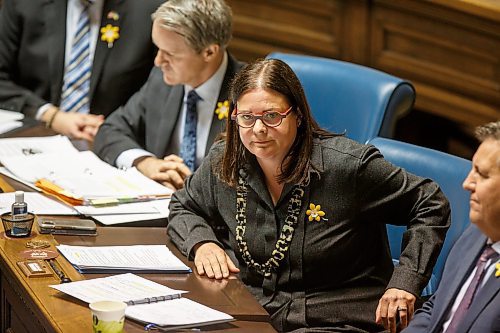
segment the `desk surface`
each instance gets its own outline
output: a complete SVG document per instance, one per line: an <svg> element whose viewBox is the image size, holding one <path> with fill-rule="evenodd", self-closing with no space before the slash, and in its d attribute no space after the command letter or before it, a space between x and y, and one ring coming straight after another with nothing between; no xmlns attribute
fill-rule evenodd
<svg viewBox="0 0 500 333"><path fill-rule="evenodd" d="M27 278L16 264L21 260L19 253L25 249L26 240L33 239L48 240L51 244L50 250L55 250L55 244L65 244L89 246L147 244L166 244L185 263L192 268L194 263L188 261L169 241L165 228L159 227L98 227L98 236L56 236L33 233L34 237L27 239L7 239L3 233L3 226L0 225L0 274L2 278L2 302L0 306L2 313L0 321L11 320L5 317L11 305L5 305L5 296L15 302L18 298L35 318L39 327L48 332L91 332L90 311L85 303L52 289L47 285L59 283L57 276L49 277ZM274 332L267 313L249 292L240 280L236 278L218 281L192 273L190 274L140 274L142 276L171 288L190 291L184 296L193 300L229 314L236 318L235 322L204 327L201 330L231 332ZM101 274L92 274L80 275L61 255L55 259L67 276L74 281L105 276ZM125 332L144 332L143 326L128 319L125 326ZM37 127L23 132L18 136L32 136L46 133L42 128ZM21 184L5 178L10 185L17 189L22 189ZM14 328L12 332L23 331L22 327ZM27 318L17 318L18 325Z"/></svg>
<svg viewBox="0 0 500 333"><path fill-rule="evenodd" d="M75 332L75 325L82 331L91 331L90 311L86 304L52 289L47 285L59 283L58 277L51 277L27 278L17 266L16 262L21 260L19 253L26 249L25 244L28 239L8 239L1 233L0 238L0 251L1 259L0 266L2 277L7 279L16 293L19 293L24 302L37 317L38 321L44 326L47 331L64 332ZM193 273L189 274L142 274L142 276L172 288L189 291L186 297L216 309L230 314L238 320L236 322L207 327L206 330L240 331L245 328L250 331L259 330L272 332L273 330L268 322L268 315L238 279L231 279L220 281L213 280ZM192 267L192 263L185 260L174 246L170 244L164 228L102 227L98 227L98 237L86 236L56 236L36 234L30 239L41 239L48 240L52 245L50 249L55 250L53 246L59 243L75 245L118 245L141 244L167 244L171 250L187 264ZM89 278L107 276L102 274L92 274L80 275L61 255L55 259L67 276L74 281ZM127 319L126 326L126 332L136 332L143 331L143 326Z"/></svg>

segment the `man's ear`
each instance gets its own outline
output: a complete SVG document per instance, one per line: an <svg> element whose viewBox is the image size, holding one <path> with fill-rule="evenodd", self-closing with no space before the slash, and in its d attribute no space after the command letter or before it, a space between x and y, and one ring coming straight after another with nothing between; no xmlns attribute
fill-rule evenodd
<svg viewBox="0 0 500 333"><path fill-rule="evenodd" d="M217 56L220 50L220 46L216 44L211 44L202 51L204 57L206 61L210 61L215 57Z"/></svg>

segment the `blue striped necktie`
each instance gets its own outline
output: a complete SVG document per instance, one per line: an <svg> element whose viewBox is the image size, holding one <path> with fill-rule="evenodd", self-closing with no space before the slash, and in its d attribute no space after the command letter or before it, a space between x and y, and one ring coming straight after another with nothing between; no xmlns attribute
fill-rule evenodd
<svg viewBox="0 0 500 333"><path fill-rule="evenodd" d="M64 81L60 108L64 111L69 112L89 113L89 95L91 70L90 51L90 23L88 9L91 2L88 0L82 0L83 10L79 17L76 31L72 43L70 54L70 60L65 70Z"/></svg>
<svg viewBox="0 0 500 333"><path fill-rule="evenodd" d="M197 119L197 113L196 109L197 103L201 98L195 91L196 90L191 90L188 94L186 105L186 115L185 119L183 139L181 144L180 155L184 162L187 167L192 171L194 171L196 167L196 141Z"/></svg>

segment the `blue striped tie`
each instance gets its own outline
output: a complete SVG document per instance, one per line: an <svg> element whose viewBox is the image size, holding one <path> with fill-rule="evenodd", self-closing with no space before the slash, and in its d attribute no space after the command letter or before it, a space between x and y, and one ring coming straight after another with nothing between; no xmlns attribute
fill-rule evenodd
<svg viewBox="0 0 500 333"><path fill-rule="evenodd" d="M89 1L82 1L84 6L83 10L79 18L75 35L73 39L70 55L70 60L65 70L64 81L60 108L64 111L69 112L89 113L89 95L91 68L90 53L90 22L88 13Z"/></svg>
<svg viewBox="0 0 500 333"><path fill-rule="evenodd" d="M180 151L180 156L183 160L187 167L193 172L196 168L196 141L197 119L197 113L196 109L197 103L201 98L196 92L195 90L191 90L188 94L186 105L186 113L183 138Z"/></svg>

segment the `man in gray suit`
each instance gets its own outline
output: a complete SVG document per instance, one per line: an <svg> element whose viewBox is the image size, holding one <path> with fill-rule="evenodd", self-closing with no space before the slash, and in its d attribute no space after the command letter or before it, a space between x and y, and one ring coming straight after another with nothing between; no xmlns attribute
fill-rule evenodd
<svg viewBox="0 0 500 333"><path fill-rule="evenodd" d="M230 9L223 0L170 0L160 6L153 16L152 38L159 50L155 60L155 66L145 84L124 106L113 113L101 126L95 138L94 150L101 159L118 167L135 167L146 176L174 189L182 188L184 180L200 163L216 137L224 128L229 109L227 93L230 81L242 65L227 53L226 47L231 37L232 15ZM188 97L193 90L199 98L194 103L197 110L194 131L192 123L188 124L190 112ZM190 136L196 137L192 157L178 156L185 152L184 145ZM193 163L185 163L186 158Z"/></svg>
<svg viewBox="0 0 500 333"><path fill-rule="evenodd" d="M453 247L447 259L442 279L436 293L416 313L405 333L434 333L476 332L481 333L500 332L500 265L499 261L500 247L500 120L480 127L476 131L476 135L481 143L473 158L473 164L472 169L463 184L463 188L471 192L469 217L472 223Z"/></svg>

